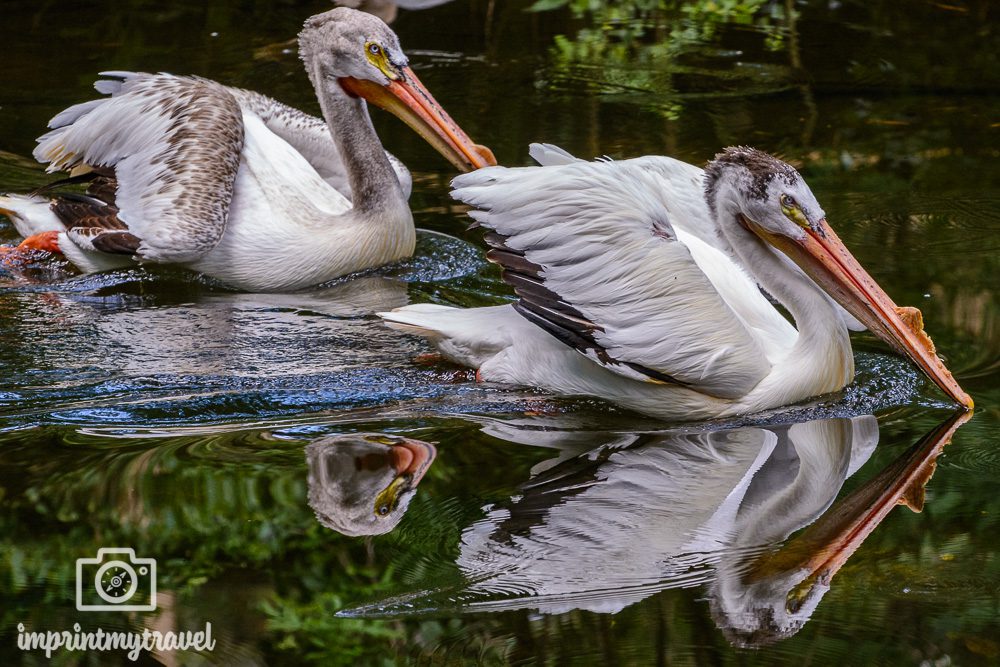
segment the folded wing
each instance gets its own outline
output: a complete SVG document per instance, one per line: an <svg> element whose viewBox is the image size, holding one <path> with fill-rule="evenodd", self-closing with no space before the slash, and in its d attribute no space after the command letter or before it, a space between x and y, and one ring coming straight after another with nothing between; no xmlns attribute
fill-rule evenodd
<svg viewBox="0 0 1000 667"><path fill-rule="evenodd" d="M688 210L676 201L701 194L669 192L664 179L642 159L618 162L575 162L556 158L546 167L484 169L455 178L453 196L477 209L469 214L487 229L488 257L502 267L505 282L513 286L520 300L514 305L524 317L602 366L621 375L643 381L680 384L704 393L726 398L744 395L769 372L771 365L755 334L729 305L696 262L686 243L706 245L695 236L675 227L671 218ZM738 282L750 284L740 269L711 248L699 253L729 265L712 267L715 282L726 271L737 273Z"/></svg>
<svg viewBox="0 0 1000 667"><path fill-rule="evenodd" d="M149 261L181 262L194 260L213 248L224 233L244 140L244 126L239 104L224 86L203 79L148 74L110 73L111 78L98 81L95 88L111 96L76 105L57 115L50 123L51 131L40 138L34 154L39 161L49 163L49 171L83 168L112 168L117 185L115 203L118 217L137 241L136 255Z"/></svg>

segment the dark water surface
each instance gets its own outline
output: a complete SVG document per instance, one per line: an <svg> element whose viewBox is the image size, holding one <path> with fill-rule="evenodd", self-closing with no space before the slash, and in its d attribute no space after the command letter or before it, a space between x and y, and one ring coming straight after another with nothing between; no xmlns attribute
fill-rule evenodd
<svg viewBox="0 0 1000 667"><path fill-rule="evenodd" d="M857 335L858 379L842 393L769 415L697 426L654 423L595 400L557 400L532 391L477 383L462 369L413 361L425 344L383 328L373 313L415 301L487 306L512 297L447 192L450 167L396 120L375 112L382 141L414 171L413 209L420 232L417 256L407 263L297 295L241 295L187 274L136 270L81 277L50 260L0 278L0 663L46 663L43 654L18 650L18 630L199 630L212 623L214 651L141 657L170 664L807 664L962 665L1000 662L1000 168L1000 17L992 0L785 2L547 2L534 13L524 1L457 0L421 11L399 10L394 26L425 84L473 138L492 147L502 165L526 164L529 141L553 142L583 157L669 154L701 165L725 144L752 144L797 162L842 238L897 302L921 307L935 342L978 405L974 419L961 426L940 394L869 335ZM6 1L0 96L0 191L30 190L50 179L29 155L52 114L90 96L97 71L118 69L193 73L267 93L313 113L318 107L289 40L323 2L52 2ZM158 605L156 612L77 612L75 563L104 547L126 547L157 561ZM62 653L58 664L128 662L124 653ZM410 480L396 479L389 464L402 458L420 465ZM0 242L14 242L15 231L3 221Z"/></svg>

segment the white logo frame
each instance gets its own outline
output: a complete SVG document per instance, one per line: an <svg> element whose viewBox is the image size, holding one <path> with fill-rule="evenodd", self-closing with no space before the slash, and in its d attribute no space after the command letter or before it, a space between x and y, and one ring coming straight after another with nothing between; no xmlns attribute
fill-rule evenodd
<svg viewBox="0 0 1000 667"><path fill-rule="evenodd" d="M157 568L156 558L137 558L133 548L127 547L99 548L96 558L80 558L76 560L76 607L78 611L154 611L157 606L157 581L156 576ZM101 586L101 578L111 565L116 565L122 568L132 579L128 594L118 596L109 596ZM109 604L85 604L83 596L84 565L94 566L97 570L93 581L88 582L93 591ZM149 575L149 602L145 604L126 604L141 588L138 574ZM113 603L109 601L121 597L122 603Z"/></svg>

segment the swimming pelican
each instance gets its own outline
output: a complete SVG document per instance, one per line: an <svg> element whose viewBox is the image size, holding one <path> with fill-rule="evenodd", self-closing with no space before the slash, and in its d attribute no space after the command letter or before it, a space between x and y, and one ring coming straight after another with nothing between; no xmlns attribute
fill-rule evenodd
<svg viewBox="0 0 1000 667"><path fill-rule="evenodd" d="M19 247L61 252L82 271L93 272L140 262L179 264L247 291L289 291L321 283L343 275L411 256L416 232L408 205L409 174L383 151L368 114L364 99L399 116L461 171L496 163L487 149L474 144L437 103L411 70L396 36L380 19L351 9L339 8L309 18L299 36L299 51L326 120L314 118L257 93L231 88L202 78L108 71L94 86L107 97L72 106L55 117L33 153L50 171L67 170L92 183L87 196L0 196L0 213L8 215L25 240Z"/></svg>
<svg viewBox="0 0 1000 667"><path fill-rule="evenodd" d="M914 362L952 398L971 409L972 402L937 357L916 309L897 307L851 255L831 229L814 195L793 166L752 148L727 148L703 170L667 157L646 157L621 161L584 162L553 146L533 145L531 152L541 167L485 169L455 178L453 197L474 207L471 217L487 231L488 258L500 265L519 298L515 304L465 310L430 304L411 305L382 315L391 327L427 337L447 359L477 368L481 380L534 386L560 394L599 396L644 414L671 420L700 419L755 412L841 389L853 379L854 365L848 329L868 328ZM772 306L760 288L780 302L794 318L794 327Z"/></svg>

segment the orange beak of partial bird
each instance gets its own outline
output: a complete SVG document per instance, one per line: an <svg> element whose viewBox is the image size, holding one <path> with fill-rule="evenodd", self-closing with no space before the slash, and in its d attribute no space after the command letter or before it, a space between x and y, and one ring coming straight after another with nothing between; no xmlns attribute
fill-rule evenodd
<svg viewBox="0 0 1000 667"><path fill-rule="evenodd" d="M409 67L405 67L400 70L398 77L387 85L351 77L340 78L340 83L346 92L361 98L399 117L459 170L465 172L496 164L496 160L489 148L475 143L467 135L451 118L434 98Z"/></svg>

